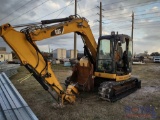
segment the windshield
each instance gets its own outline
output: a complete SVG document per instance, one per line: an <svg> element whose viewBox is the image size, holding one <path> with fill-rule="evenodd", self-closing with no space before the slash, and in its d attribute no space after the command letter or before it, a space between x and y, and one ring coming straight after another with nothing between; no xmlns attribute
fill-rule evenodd
<svg viewBox="0 0 160 120"><path fill-rule="evenodd" d="M98 71L103 71L108 72L112 71L112 62L111 55L113 54L111 54L113 50L112 49L113 47L111 46L113 46L111 41L107 39L104 39L100 40L98 52L98 65L97 63L98 67L97 65L98 70L97 68Z"/></svg>
<svg viewBox="0 0 160 120"><path fill-rule="evenodd" d="M100 41L99 52L99 59L106 59L111 58L111 53L110 55L111 51L110 43L111 45L110 40L105 39Z"/></svg>

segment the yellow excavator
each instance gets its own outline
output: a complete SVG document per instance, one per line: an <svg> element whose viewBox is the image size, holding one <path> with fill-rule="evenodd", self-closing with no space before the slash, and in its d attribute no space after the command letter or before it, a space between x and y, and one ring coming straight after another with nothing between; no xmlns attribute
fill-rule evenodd
<svg viewBox="0 0 160 120"><path fill-rule="evenodd" d="M19 58L21 62L42 86L46 90L50 93L53 98L56 99L53 93L54 89L58 95L60 99L58 103L63 105L65 100L70 103L74 103L76 99L76 95L78 95L80 91L91 91L97 87L99 97L104 100L111 101L115 101L127 95L141 87L141 81L136 78L131 77L132 65L132 39L127 35L120 34L113 32L109 35L99 37L98 42L98 46L97 44L91 30L87 20L84 17L70 16L66 18L55 19L49 20L44 20L40 22L35 23L23 24L13 26L8 23L0 26L0 35L4 40L12 49L16 53ZM51 63L43 56L41 52L36 45L36 41L40 41L49 38L69 33L75 32L82 37L82 40L84 44L85 57L82 58L73 68L73 72L71 76L67 78L65 82L67 87L65 91L57 79L51 67ZM21 31L16 30L17 28L21 28Z"/></svg>

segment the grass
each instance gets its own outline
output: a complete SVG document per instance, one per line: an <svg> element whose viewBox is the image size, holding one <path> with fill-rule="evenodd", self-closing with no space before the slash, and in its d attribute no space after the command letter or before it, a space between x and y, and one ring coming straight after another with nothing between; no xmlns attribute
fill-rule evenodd
<svg viewBox="0 0 160 120"><path fill-rule="evenodd" d="M64 67L63 64L53 64L52 66L53 70L71 70L73 68L69 67Z"/></svg>
<svg viewBox="0 0 160 120"><path fill-rule="evenodd" d="M156 114L160 116L160 88L157 86L160 86L160 80L159 82L160 74L157 74L160 70L159 64L147 64L149 65L145 65L133 66L133 75L138 76L141 81L142 79L142 88L134 93L116 102L112 103L104 101L99 99L97 93L88 92L88 93L84 92L80 94L77 98L76 103L72 104L66 104L66 106L62 109L56 109L51 105L54 101L47 91L45 91L37 81L32 77L31 77L27 80L21 83L20 83L16 80L22 77L23 77L29 73L23 66L18 69L19 73L18 74L11 77L12 82L29 105L33 111L40 120L55 120L53 119L60 120L105 120L126 120L131 119L129 120L153 119L151 118L146 118L135 116L128 118L126 116L125 107L128 106L132 107L133 106L142 106L151 105L155 107ZM55 72L55 74L59 81L62 82L70 75L71 75L71 67L63 67L63 65L52 65L53 68ZM157 91L152 91L146 90L150 92L146 92L144 88L147 86L148 87L154 87L159 88L159 89L154 89ZM158 116L156 120L159 120Z"/></svg>

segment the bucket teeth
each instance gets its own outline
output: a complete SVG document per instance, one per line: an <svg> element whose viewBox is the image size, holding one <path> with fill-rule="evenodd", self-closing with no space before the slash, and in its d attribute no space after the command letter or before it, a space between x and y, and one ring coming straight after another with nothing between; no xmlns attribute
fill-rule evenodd
<svg viewBox="0 0 160 120"><path fill-rule="evenodd" d="M117 100L122 98L126 96L140 88L141 88L141 81L136 78L130 78L129 80L121 81L123 82L109 81L105 82L101 83L101 84L98 90L99 97L104 100L106 100L112 102L117 101Z"/></svg>

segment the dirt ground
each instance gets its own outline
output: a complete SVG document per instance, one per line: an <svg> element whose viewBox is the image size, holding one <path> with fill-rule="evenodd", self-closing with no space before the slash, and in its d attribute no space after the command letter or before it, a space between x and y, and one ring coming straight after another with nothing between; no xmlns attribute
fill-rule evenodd
<svg viewBox="0 0 160 120"><path fill-rule="evenodd" d="M68 104L63 108L55 109L53 106L53 100L51 97L40 85L32 76L27 80L21 83L17 80L25 76L30 73L23 67L18 68L19 73L11 77L11 80L17 89L26 101L30 107L36 115L40 120L126 120L130 119L135 120L142 120L155 119L160 120L160 63L149 63L144 65L134 65L132 75L139 78L142 82L142 88L126 97L113 103L105 101L99 99L96 93L82 93L80 98L78 96L76 103L72 105ZM65 78L71 74L71 72L69 68L61 70L55 67L55 74L62 84L64 82Z"/></svg>

